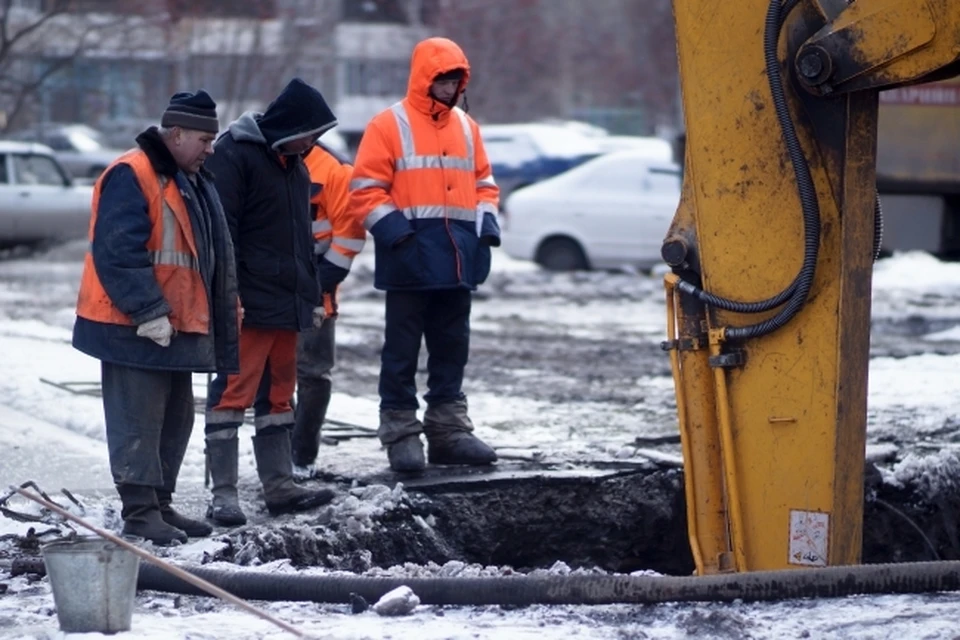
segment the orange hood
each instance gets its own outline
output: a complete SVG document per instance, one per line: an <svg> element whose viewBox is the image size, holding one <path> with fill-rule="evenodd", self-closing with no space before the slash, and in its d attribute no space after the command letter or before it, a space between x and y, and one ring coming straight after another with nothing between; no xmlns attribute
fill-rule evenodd
<svg viewBox="0 0 960 640"><path fill-rule="evenodd" d="M431 98L429 94L434 78L439 75L457 69L464 69L464 76L459 88L458 95L466 89L470 75L469 63L461 48L454 41L440 37L434 37L419 42L412 51L411 68L406 98L415 109L429 115L441 111L449 111L449 107Z"/></svg>

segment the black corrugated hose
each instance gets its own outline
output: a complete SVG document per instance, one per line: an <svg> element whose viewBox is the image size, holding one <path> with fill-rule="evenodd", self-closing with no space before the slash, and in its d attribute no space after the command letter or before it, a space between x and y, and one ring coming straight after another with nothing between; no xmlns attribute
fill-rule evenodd
<svg viewBox="0 0 960 640"><path fill-rule="evenodd" d="M538 577L520 576L464 578L374 578L342 575L320 576L181 567L243 599L274 601L307 601L323 603L349 603L353 593L372 603L399 586L409 586L425 605L528 605L539 604L572 605L634 604L691 601L765 601L804 598L842 597L859 594L902 594L960 590L960 561L888 564L877 564L729 574L695 577L603 575L583 575ZM138 589L197 595L207 595L195 587L153 565L141 562Z"/></svg>

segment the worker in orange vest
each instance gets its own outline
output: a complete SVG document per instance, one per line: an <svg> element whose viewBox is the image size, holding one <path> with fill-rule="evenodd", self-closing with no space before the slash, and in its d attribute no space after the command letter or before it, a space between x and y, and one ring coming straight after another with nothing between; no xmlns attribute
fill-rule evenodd
<svg viewBox="0 0 960 640"><path fill-rule="evenodd" d="M501 244L497 218L499 194L476 122L457 106L470 80L470 65L460 46L446 38L430 38L415 45L406 98L373 117L358 148L351 186L350 212L372 233L375 244L375 287L386 291L386 322L379 383L380 405L379 439L386 447L390 466L394 471L420 471L426 465L420 433L427 437L429 463L485 465L498 459L494 450L475 436L461 385L469 350L469 321L473 291L487 278L491 264L491 247ZM424 339L429 353L426 405L422 423L417 417L418 405L415 380L420 346Z"/></svg>
<svg viewBox="0 0 960 640"><path fill-rule="evenodd" d="M111 471L122 502L123 533L164 545L212 533L209 524L186 517L171 508L172 496L194 423L193 372L237 372L239 308L234 254L224 213L210 174L202 166L211 153L218 126L215 102L202 90L195 93L176 93L162 116L160 128L151 127L136 137L137 147L116 159L101 175L94 188L89 234L90 248L85 257L73 334L73 347L101 361L102 393Z"/></svg>
<svg viewBox="0 0 960 640"><path fill-rule="evenodd" d="M303 159L311 178L314 251L324 310L324 319L320 327L307 329L299 334L297 344L297 377L295 423L291 436L292 456L295 477L305 479L314 476L322 428L332 394L332 370L335 365L335 329L338 312L338 288L348 274L355 257L364 247L367 234L360 221L346 213L352 167L348 159L319 140ZM269 414L269 367L265 372L255 405L255 416Z"/></svg>

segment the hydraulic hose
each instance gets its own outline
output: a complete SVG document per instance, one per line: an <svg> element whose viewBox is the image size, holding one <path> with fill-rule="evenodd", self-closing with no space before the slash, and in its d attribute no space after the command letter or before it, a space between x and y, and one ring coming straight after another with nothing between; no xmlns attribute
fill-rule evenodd
<svg viewBox="0 0 960 640"><path fill-rule="evenodd" d="M267 573L245 570L223 570L206 567L180 566L185 570L241 598L268 601L305 601L321 603L350 603L353 593L372 603L396 587L409 586L425 605L525 605L542 604L567 605L639 604L696 601L704 602L769 601L802 598L844 597L852 595L921 593L960 590L960 561L933 562L856 565L819 568L676 577L665 576L583 575L534 577L522 575L503 577L457 578L376 578L347 575L315 575ZM196 587L152 564L140 563L137 589L194 595L209 595ZM14 573L45 573L44 561L36 559L14 561Z"/></svg>
<svg viewBox="0 0 960 640"><path fill-rule="evenodd" d="M774 318L752 325L728 328L726 335L728 339L746 339L767 334L786 324L803 306L812 284L818 256L820 236L820 212L815 186L791 117L783 85L777 53L777 47L784 16L796 6L796 0L789 0L783 5L777 0L771 0L765 24L764 43L765 63L773 102L783 138L794 170L803 213L805 246L803 263L799 272L790 285L779 293L765 300L754 302L736 301L709 293L688 282L682 281L677 285L680 290L697 298L710 306L740 313L759 313L787 304Z"/></svg>

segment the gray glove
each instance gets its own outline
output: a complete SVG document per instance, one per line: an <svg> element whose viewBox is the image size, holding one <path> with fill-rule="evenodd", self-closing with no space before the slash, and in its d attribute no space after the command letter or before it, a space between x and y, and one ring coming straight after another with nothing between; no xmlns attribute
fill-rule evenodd
<svg viewBox="0 0 960 640"><path fill-rule="evenodd" d="M139 324L136 332L138 336L147 338L153 341L162 347L166 347L170 345L171 339L174 334L174 330L167 316L164 316Z"/></svg>
<svg viewBox="0 0 960 640"><path fill-rule="evenodd" d="M326 317L326 312L323 306L318 306L313 309L312 316L312 321L313 327L317 329L321 328L323 324Z"/></svg>

